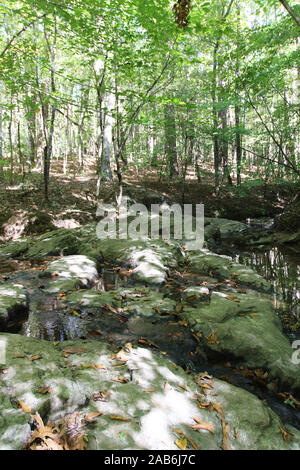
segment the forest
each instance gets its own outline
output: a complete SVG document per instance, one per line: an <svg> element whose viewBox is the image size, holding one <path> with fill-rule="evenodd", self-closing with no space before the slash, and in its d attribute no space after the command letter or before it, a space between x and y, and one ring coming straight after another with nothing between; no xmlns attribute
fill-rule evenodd
<svg viewBox="0 0 300 470"><path fill-rule="evenodd" d="M0 9L0 450L98 450L122 456L122 452L149 451L188 452L199 459L197 450L300 450L300 62L299 57L300 3L295 0L1 0ZM201 245L191 243L200 233ZM191 209L189 234L187 211Z"/></svg>

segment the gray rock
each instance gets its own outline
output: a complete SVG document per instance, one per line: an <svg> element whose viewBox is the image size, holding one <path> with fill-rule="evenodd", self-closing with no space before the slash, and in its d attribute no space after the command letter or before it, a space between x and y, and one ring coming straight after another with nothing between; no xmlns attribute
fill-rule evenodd
<svg viewBox="0 0 300 470"><path fill-rule="evenodd" d="M0 286L0 327L2 331L5 330L13 324L13 322L20 320L28 311L28 302L26 289L22 286L17 284L5 284Z"/></svg>
<svg viewBox="0 0 300 470"><path fill-rule="evenodd" d="M79 245L79 242L74 230L62 229L58 229L51 232L49 232L35 239L34 244L30 246L24 256L26 258L40 258L48 256L65 255L72 255L77 253Z"/></svg>
<svg viewBox="0 0 300 470"><path fill-rule="evenodd" d="M118 266L124 266L132 269L132 280L146 284L161 284L165 282L170 268L177 266L179 262L183 260L183 253L178 243L171 241L167 243L160 240L140 240L134 241L129 239L119 240L110 239L108 240L98 240L92 249L84 242L80 249L80 253L85 254L99 260L100 259Z"/></svg>
<svg viewBox="0 0 300 470"><path fill-rule="evenodd" d="M184 436L175 432L179 429L201 449L217 450L222 448L243 449L300 449L300 432L289 426L284 426L291 435L290 443L284 440L280 429L281 423L278 417L259 399L247 392L222 381L207 378L205 374L194 379L177 366L158 354L143 348L125 350L125 362L118 361L109 345L93 341L66 342L55 346L51 343L21 336L0 334L0 341L6 341L6 357L5 372L0 383L0 449L22 449L30 435L30 415L39 412L44 422L65 418L67 414L77 412L83 417L93 412L103 413L91 424L87 424L84 429L88 440L88 448L98 450L140 449L159 450L179 450L175 442ZM209 425L212 432L204 429L197 430L190 427L196 424L194 417ZM29 414L16 407L20 400L32 409ZM108 399L98 401L93 398L101 391ZM202 395L202 385L210 383L206 396ZM114 415L127 418L128 422L110 418ZM31 361L30 357L38 353L40 360ZM40 388L49 388L48 393L40 393ZM206 404L206 408L198 407L199 402ZM187 440L187 449L192 449L191 444ZM95 368L93 364L98 364L105 368ZM121 384L120 375L125 379ZM121 367L115 367L118 362Z"/></svg>
<svg viewBox="0 0 300 470"><path fill-rule="evenodd" d="M230 238L235 238L239 236L249 232L251 229L249 226L241 222L229 220L222 218L209 218L205 217L205 231L212 234L216 229L219 231L220 239L223 240Z"/></svg>
<svg viewBox="0 0 300 470"><path fill-rule="evenodd" d="M200 274L204 274L221 279L230 279L235 281L240 284L262 292L271 292L272 288L271 284L250 268L232 261L230 257L222 255L218 255L207 250L204 250L196 252L190 252L189 259L190 262L189 269Z"/></svg>
<svg viewBox="0 0 300 470"><path fill-rule="evenodd" d="M27 241L21 240L13 242L12 242L0 247L0 257L1 257L5 259L10 258L16 258L21 256L27 251L29 246Z"/></svg>
<svg viewBox="0 0 300 470"><path fill-rule="evenodd" d="M196 333L200 332L206 339L206 348L228 357L234 357L249 367L266 369L269 373L269 379L275 379L282 385L287 385L296 390L300 390L299 366L292 364L293 349L281 330L281 324L274 310L270 300L253 294L236 294L232 296L227 293L213 292L209 303L199 303L197 308L184 308L182 315L189 323Z"/></svg>
<svg viewBox="0 0 300 470"><path fill-rule="evenodd" d="M104 305L108 305L114 308L122 308L122 312L129 316L136 315L143 317L148 317L160 315L174 314L176 303L173 299L165 298L163 294L146 288L141 289L135 288L122 288L115 291L104 292L94 291L81 291L72 293L67 296L66 300L75 305L92 308L100 308Z"/></svg>
<svg viewBox="0 0 300 470"><path fill-rule="evenodd" d="M99 277L96 267L96 262L83 255L74 255L72 256L66 256L50 263L45 271L44 270L40 277L49 277L55 275L55 276L50 282L50 286L45 289L49 292L66 292L78 288L84 287L86 288L92 286Z"/></svg>

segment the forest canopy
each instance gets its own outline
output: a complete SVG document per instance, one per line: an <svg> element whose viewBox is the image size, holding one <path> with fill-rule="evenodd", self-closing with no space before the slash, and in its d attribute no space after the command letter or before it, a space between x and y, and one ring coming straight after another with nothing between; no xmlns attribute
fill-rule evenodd
<svg viewBox="0 0 300 470"><path fill-rule="evenodd" d="M0 5L1 25L0 58L0 182L7 184L27 180L36 170L43 173L45 196L49 196L49 177L53 161L62 163L62 173L67 173L69 164L75 165L80 174L91 161L97 174L97 192L104 181L110 181L116 174L120 181L130 168L158 168L159 173L171 179L175 177L185 178L188 168L192 168L200 182L204 166L213 166L216 190L224 183L240 185L244 175L275 180L283 177L292 180L299 178L299 8L296 2L252 0L171 1L163 0L70 0L29 0L23 1L5 0Z"/></svg>

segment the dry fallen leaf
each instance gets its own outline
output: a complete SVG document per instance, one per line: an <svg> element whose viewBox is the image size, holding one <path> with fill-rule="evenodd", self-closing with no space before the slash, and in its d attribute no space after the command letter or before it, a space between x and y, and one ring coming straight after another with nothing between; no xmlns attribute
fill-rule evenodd
<svg viewBox="0 0 300 470"><path fill-rule="evenodd" d="M174 429L173 432L180 435L184 435L184 431L180 430Z"/></svg>
<svg viewBox="0 0 300 470"><path fill-rule="evenodd" d="M57 433L55 433L50 423L45 426L38 412L36 414L32 416L36 423L38 429L35 429L25 447L33 450L65 450L65 448L59 441L59 437Z"/></svg>
<svg viewBox="0 0 300 470"><path fill-rule="evenodd" d="M132 420L131 418L127 418L120 416L116 415L115 415L108 416L111 418L109 419L116 420L127 422L131 422Z"/></svg>
<svg viewBox="0 0 300 470"><path fill-rule="evenodd" d="M85 350L85 349L78 347L74 346L70 346L63 349L62 354L64 357L68 357L69 355L76 354L82 354Z"/></svg>
<svg viewBox="0 0 300 470"><path fill-rule="evenodd" d="M94 401L98 401L107 402L109 399L110 393L107 392L103 390L101 390L98 392L93 394L93 396L92 396Z"/></svg>
<svg viewBox="0 0 300 470"><path fill-rule="evenodd" d="M190 425L191 428L195 430L207 430L212 433L214 434L214 427L213 423L203 421L203 420L197 417L193 417L193 420L198 424L194 424Z"/></svg>
<svg viewBox="0 0 300 470"><path fill-rule="evenodd" d="M187 438L188 441L192 446L195 450L199 450L199 448L195 442L190 438Z"/></svg>
<svg viewBox="0 0 300 470"><path fill-rule="evenodd" d="M129 359L129 355L127 354L126 353L122 348L116 355L115 358L116 359L119 361L123 362L127 362Z"/></svg>
<svg viewBox="0 0 300 470"><path fill-rule="evenodd" d="M95 421L95 419L103 414L104 413L98 412L92 412L88 414L84 419L85 422L87 423Z"/></svg>
<svg viewBox="0 0 300 470"><path fill-rule="evenodd" d="M282 434L283 438L285 442L290 442L292 434L287 432L283 427L280 427L280 430Z"/></svg>
<svg viewBox="0 0 300 470"><path fill-rule="evenodd" d="M236 296L232 295L230 295L226 296L227 299L235 302L239 303L240 301Z"/></svg>
<svg viewBox="0 0 300 470"><path fill-rule="evenodd" d="M213 331L209 336L205 338L208 343L211 344L219 344L219 342L217 336L216 331Z"/></svg>
<svg viewBox="0 0 300 470"><path fill-rule="evenodd" d="M178 384L178 388L179 387L185 391L189 392L187 391L189 391L184 385L180 384Z"/></svg>
<svg viewBox="0 0 300 470"><path fill-rule="evenodd" d="M29 357L30 362L31 361L34 361L42 359L42 356L38 355L33 355Z"/></svg>
<svg viewBox="0 0 300 470"><path fill-rule="evenodd" d="M188 442L186 437L181 438L183 439L177 439L175 442L176 446L180 449L182 450L186 450L187 446L187 442Z"/></svg>
<svg viewBox="0 0 300 470"><path fill-rule="evenodd" d="M32 409L29 405L27 405L21 400L19 400L18 403L19 407L21 408L24 413L31 413Z"/></svg>
<svg viewBox="0 0 300 470"><path fill-rule="evenodd" d="M37 393L45 395L46 394L52 393L53 391L53 389L49 387L45 386L41 387L37 390Z"/></svg>
<svg viewBox="0 0 300 470"><path fill-rule="evenodd" d="M222 428L223 434L222 447L221 445L222 450L232 450L231 444L230 441L229 433L231 429L231 427L225 423L225 419L222 419Z"/></svg>
<svg viewBox="0 0 300 470"><path fill-rule="evenodd" d="M129 379L128 379L124 377L120 376L115 379L112 379L113 382L117 382L125 384L129 382Z"/></svg>
<svg viewBox="0 0 300 470"><path fill-rule="evenodd" d="M222 408L219 404L215 402L211 402L211 404L214 410L223 418L225 418L225 416Z"/></svg>
<svg viewBox="0 0 300 470"><path fill-rule="evenodd" d="M88 333L94 336L102 336L103 334L100 330L96 329L92 329L88 330Z"/></svg>

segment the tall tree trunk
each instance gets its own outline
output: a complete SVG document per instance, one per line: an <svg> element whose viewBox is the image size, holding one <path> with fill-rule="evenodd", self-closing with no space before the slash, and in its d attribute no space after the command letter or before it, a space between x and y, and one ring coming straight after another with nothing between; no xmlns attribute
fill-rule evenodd
<svg viewBox="0 0 300 470"><path fill-rule="evenodd" d="M228 153L228 149L227 126L227 108L221 110L218 114L219 114L219 118L221 130L220 147L219 146L220 154L220 160L222 161L223 169L223 174L224 176L227 180L230 185L232 185L232 181L229 168Z"/></svg>
<svg viewBox="0 0 300 470"><path fill-rule="evenodd" d="M242 145L240 127L240 109L239 105L235 105L235 123L236 131L235 135L236 155L236 161L237 181L237 185L240 186L241 184L241 173L242 153Z"/></svg>
<svg viewBox="0 0 300 470"><path fill-rule="evenodd" d="M214 160L215 186L216 192L218 192L220 187L220 182L222 171L222 162L220 157L219 138L218 122L217 101L216 93L217 87L217 77L218 59L219 41L217 41L214 47L213 54L213 71L212 94L212 100L213 108L212 112L213 116L213 138Z"/></svg>
<svg viewBox="0 0 300 470"><path fill-rule="evenodd" d="M3 161L3 110L1 106L0 108L0 184L3 179L3 165L2 167Z"/></svg>
<svg viewBox="0 0 300 470"><path fill-rule="evenodd" d="M165 133L165 153L167 160L168 170L170 179L174 178L175 175L178 175L177 149L176 142L176 130L175 109L173 103L169 103L164 106Z"/></svg>
<svg viewBox="0 0 300 470"><path fill-rule="evenodd" d="M13 184L14 180L14 161L13 142L12 132L13 116L13 110L11 109L10 113L10 117L8 127L8 132L10 148L10 184ZM12 97L11 99L11 105L12 103Z"/></svg>
<svg viewBox="0 0 300 470"><path fill-rule="evenodd" d="M111 161L113 149L113 143L112 139L113 135L113 131L114 119L112 115L115 105L115 95L111 92L107 94L105 106L107 111L104 119L103 138L102 150L101 169L102 177L106 180L112 181Z"/></svg>

